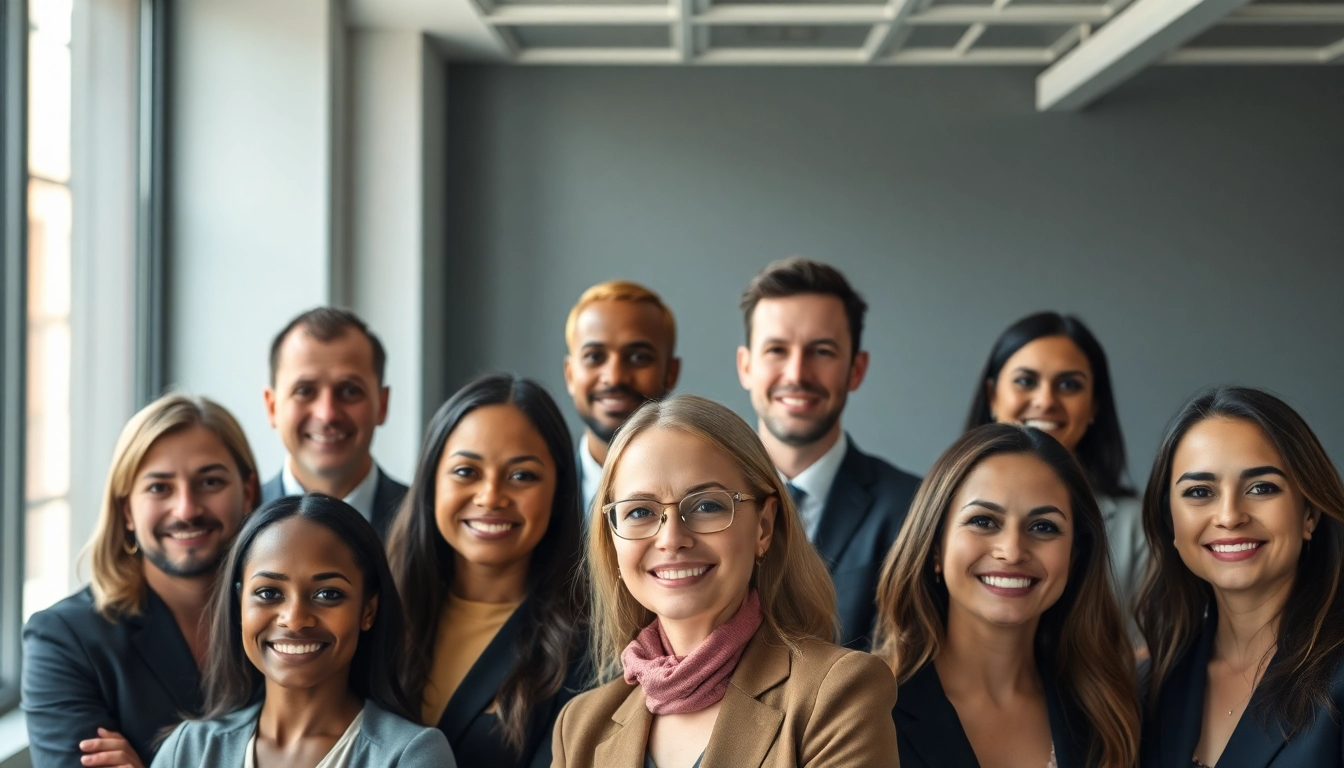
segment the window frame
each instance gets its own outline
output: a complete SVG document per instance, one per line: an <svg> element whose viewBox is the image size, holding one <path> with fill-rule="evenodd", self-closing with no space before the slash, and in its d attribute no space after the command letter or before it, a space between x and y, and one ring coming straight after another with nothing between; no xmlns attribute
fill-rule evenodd
<svg viewBox="0 0 1344 768"><path fill-rule="evenodd" d="M0 0L0 715L18 706L21 662L21 634L25 536L24 532L25 504L24 480L26 391L27 281L27 63L28 9L26 0Z"/></svg>
<svg viewBox="0 0 1344 768"><path fill-rule="evenodd" d="M19 707L25 568L26 471L28 227L27 208L29 170L27 161L29 0L0 0L0 716ZM170 17L166 0L133 0L136 17L136 69L134 101L127 109L135 119L134 239L132 264L134 336L127 351L133 384L132 412L160 395L165 383L165 207L167 58ZM77 547L88 531L71 529ZM90 458L72 456L73 463Z"/></svg>

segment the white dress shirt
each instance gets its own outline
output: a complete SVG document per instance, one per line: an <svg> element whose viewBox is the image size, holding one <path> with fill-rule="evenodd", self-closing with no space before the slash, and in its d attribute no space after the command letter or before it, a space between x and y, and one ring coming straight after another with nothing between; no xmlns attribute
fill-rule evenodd
<svg viewBox="0 0 1344 768"><path fill-rule="evenodd" d="M587 438L586 434L580 437L578 449L579 465L583 508L582 513L582 519L587 521L592 512L592 506L601 479L602 467L592 456L587 445Z"/></svg>
<svg viewBox="0 0 1344 768"><path fill-rule="evenodd" d="M804 492L804 496L798 506L805 533L809 541L814 541L815 537L826 502L848 448L847 435L842 431L836 443L824 454L813 463L793 478L789 480L781 471L780 476L787 482Z"/></svg>
<svg viewBox="0 0 1344 768"><path fill-rule="evenodd" d="M370 470L365 477L343 500L357 511L367 520L372 522L380 474L377 464L373 463ZM284 464L281 476L282 490L284 496L303 495L306 491L294 475L287 460Z"/></svg>

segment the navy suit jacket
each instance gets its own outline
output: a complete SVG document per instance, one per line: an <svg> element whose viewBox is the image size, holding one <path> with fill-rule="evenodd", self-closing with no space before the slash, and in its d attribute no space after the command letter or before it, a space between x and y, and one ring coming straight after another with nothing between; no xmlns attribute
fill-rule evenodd
<svg viewBox="0 0 1344 768"><path fill-rule="evenodd" d="M1263 702L1262 691L1257 690L1237 724L1217 764L1217 768L1326 768L1344 766L1344 732L1340 720L1344 715L1344 664L1335 670L1329 693L1337 714L1319 711L1306 729L1286 740L1277 723L1270 721L1267 728L1259 716L1259 705ZM1201 735L1204 701L1207 685L1207 670L1216 628L1216 613L1211 609L1203 629L1162 687L1155 710L1145 712L1142 735L1141 764L1144 768L1189 768ZM1276 656L1271 662L1271 667L1280 660Z"/></svg>
<svg viewBox="0 0 1344 768"><path fill-rule="evenodd" d="M883 561L899 533L920 482L919 478L904 472L881 459L862 452L851 439L831 489L817 527L814 543L831 573L837 593L837 605L841 626L841 644L854 649L868 651L876 618L876 591Z"/></svg>
<svg viewBox="0 0 1344 768"><path fill-rule="evenodd" d="M561 707L584 689L591 672L585 663L586 641L578 645L577 657L560 691L551 697L536 703L529 722L524 749L520 756L507 746L497 728L497 716L487 711L516 663L516 640L524 622L529 603L525 600L503 625L471 668L451 698L438 724L462 766L489 766L493 768L549 768L552 761L552 732Z"/></svg>
<svg viewBox="0 0 1344 768"><path fill-rule="evenodd" d="M123 733L146 766L154 756L153 745L161 730L201 711L200 675L189 647L169 609L153 591L147 588L142 614L110 622L95 612L91 590L87 588L32 616L23 631L22 703L26 718L33 768L67 768L80 765L79 741L96 737L99 726Z"/></svg>
<svg viewBox="0 0 1344 768"><path fill-rule="evenodd" d="M946 696L934 664L929 663L898 688L897 702L892 712L896 727L901 768L979 768L979 763L954 707ZM1046 679L1045 684L1047 707L1057 768L1086 768L1087 738L1082 715L1066 709L1053 685ZM1189 768L1189 758L1181 768Z"/></svg>
<svg viewBox="0 0 1344 768"><path fill-rule="evenodd" d="M381 539L386 543L388 532L399 508L408 490L406 486L390 478L382 469L378 467L379 477L375 495L375 503L371 523ZM262 505L283 497L282 473L278 473L262 486Z"/></svg>

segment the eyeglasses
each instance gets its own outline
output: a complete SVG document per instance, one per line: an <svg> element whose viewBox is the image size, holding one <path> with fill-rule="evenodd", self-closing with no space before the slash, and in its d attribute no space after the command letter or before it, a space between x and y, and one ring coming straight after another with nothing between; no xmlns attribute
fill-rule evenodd
<svg viewBox="0 0 1344 768"><path fill-rule="evenodd" d="M603 505L602 510L615 535L625 540L637 540L652 537L659 532L668 518L666 508L677 507L679 517L687 529L695 533L706 534L718 532L729 528L734 520L736 502L753 501L755 496L723 490L710 490L690 494L674 504L648 499L628 499Z"/></svg>

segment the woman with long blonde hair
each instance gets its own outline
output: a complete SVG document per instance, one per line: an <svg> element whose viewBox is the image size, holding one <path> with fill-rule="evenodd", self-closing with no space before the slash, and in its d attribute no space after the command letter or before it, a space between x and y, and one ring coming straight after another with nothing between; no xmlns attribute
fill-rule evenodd
<svg viewBox="0 0 1344 768"><path fill-rule="evenodd" d="M968 431L939 458L921 486L901 534L886 561L878 594L877 654L887 660L899 686L895 717L904 766L954 768L1005 766L1130 768L1138 758L1139 720L1132 659L1112 584L1103 520L1081 467L1065 447L1038 429L991 423Z"/></svg>
<svg viewBox="0 0 1344 768"><path fill-rule="evenodd" d="M823 562L804 536L797 513L759 438L741 418L722 405L693 395L647 403L626 422L611 445L589 525L588 558L593 596L592 638L594 661L605 684L572 700L560 714L552 749L556 766L687 768L700 765L805 766L897 766L894 726L887 714L895 699L895 685L878 659L833 645L837 630L834 590Z"/></svg>
<svg viewBox="0 0 1344 768"><path fill-rule="evenodd" d="M207 629L202 619L218 565L259 494L255 461L242 430L227 410L206 398L170 393L147 406L129 420L115 445L97 528L86 549L92 557L91 585L32 617L25 628L22 692L34 768L92 765L145 766L153 759L158 731L201 709L200 669L208 653Z"/></svg>

